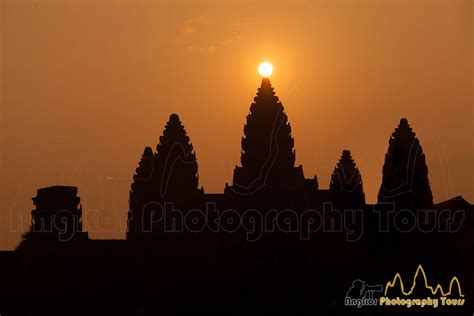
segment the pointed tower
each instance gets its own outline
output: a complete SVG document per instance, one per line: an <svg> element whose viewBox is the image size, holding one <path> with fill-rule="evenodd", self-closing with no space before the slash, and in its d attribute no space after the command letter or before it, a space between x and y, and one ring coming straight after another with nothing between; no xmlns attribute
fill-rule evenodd
<svg viewBox="0 0 474 316"><path fill-rule="evenodd" d="M196 196L200 191L198 188L198 168L195 153L185 130L177 114L171 114L168 122L157 146L157 152L155 156L155 168L153 180L156 187L157 198L167 200L185 199Z"/></svg>
<svg viewBox="0 0 474 316"><path fill-rule="evenodd" d="M236 193L249 194L265 191L284 191L300 189L305 187L305 182L301 166L294 168L295 160L294 141L291 135L291 128L284 110L283 106L276 95L268 78L263 78L261 85L253 102L250 107L250 112L247 117L247 122L244 128L244 135L242 139L241 167L236 167L234 173L232 191Z"/></svg>
<svg viewBox="0 0 474 316"><path fill-rule="evenodd" d="M193 205L203 195L203 189L198 189L198 168L193 147L177 114L171 114L157 147L157 152L153 153L151 147L146 147L135 173L131 187L129 204L130 208L128 222L128 231L127 238L135 238L143 232L160 232L163 224L153 217L162 209L165 202L173 202L173 206L184 211L189 205Z"/></svg>
<svg viewBox="0 0 474 316"><path fill-rule="evenodd" d="M344 150L333 172L331 177L330 190L336 192L363 193L362 179L359 171L353 159L349 150Z"/></svg>
<svg viewBox="0 0 474 316"><path fill-rule="evenodd" d="M407 119L402 118L399 125L393 133L389 141L388 151L385 156L385 162L383 168L383 174L382 183L379 191L378 198L378 202L394 202L397 209L402 209L406 208L415 210L431 208L433 204L433 199L428 178L428 170L422 148L415 134L409 125Z"/></svg>
<svg viewBox="0 0 474 316"><path fill-rule="evenodd" d="M140 230L140 226L142 222L143 213L146 203L153 200L153 189L152 182L153 174L154 154L151 147L146 147L133 177L133 181L131 185L129 204L128 232L136 232Z"/></svg>
<svg viewBox="0 0 474 316"><path fill-rule="evenodd" d="M365 203L365 196L363 191L362 178L360 173L353 159L349 150L343 150L341 157L336 166L331 176L330 191L333 197L333 200L339 200L343 199L348 201L347 205L354 202L358 207L360 203Z"/></svg>

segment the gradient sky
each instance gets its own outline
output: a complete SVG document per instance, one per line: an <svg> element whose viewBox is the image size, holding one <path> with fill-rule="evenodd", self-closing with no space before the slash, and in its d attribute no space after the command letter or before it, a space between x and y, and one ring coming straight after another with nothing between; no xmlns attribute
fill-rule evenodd
<svg viewBox="0 0 474 316"><path fill-rule="evenodd" d="M402 117L407 117L421 141L427 160L435 203L461 194L472 203L474 199L473 181L473 82L473 2L456 0L340 1L205 1L0 0L0 249L14 249L29 223L37 188L58 184L77 185L84 209L85 227L93 238L124 238L130 180L145 146L155 147L171 112L179 114L195 148L199 166L200 183L207 192L222 192L226 182L231 182L234 166L239 163L241 139L246 116L261 79L256 70L260 61L267 60L275 65L271 80L284 106L293 130L298 165L302 164L307 179L317 175L321 188L328 188L330 175L343 149L350 149L361 171L367 200L374 203L380 183L382 166L390 135Z"/></svg>

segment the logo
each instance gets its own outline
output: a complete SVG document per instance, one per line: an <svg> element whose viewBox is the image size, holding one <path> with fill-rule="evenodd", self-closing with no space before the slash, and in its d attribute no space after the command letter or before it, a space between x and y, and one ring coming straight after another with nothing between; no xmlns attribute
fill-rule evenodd
<svg viewBox="0 0 474 316"><path fill-rule="evenodd" d="M411 282L411 287L407 288L406 287L399 273L396 273L392 281L388 281L385 288L384 296L380 298L380 305L385 306L405 306L409 308L413 306L430 307L437 308L439 305L444 306L463 306L465 301L459 280L456 276L452 277L446 291L439 283L435 286L430 285L426 273L420 263L415 273Z"/></svg>
<svg viewBox="0 0 474 316"><path fill-rule="evenodd" d="M356 279L356 280L352 282L352 286L349 289L346 295L345 302L345 306L357 306L359 309L363 306L378 306L378 298L374 298L374 293L382 293L383 289L383 285L370 285L360 279Z"/></svg>
<svg viewBox="0 0 474 316"><path fill-rule="evenodd" d="M345 301L345 306L354 306L360 308L364 306L387 306L389 307L400 306L408 308L414 307L429 308L437 308L440 306L462 306L465 302L465 297L463 293L459 279L455 276L452 277L449 283L443 287L441 284L432 285L428 280L427 274L420 263L412 279L404 282L400 273L396 273L392 280L386 283L385 288L381 285L370 285L359 279L354 280L346 294Z"/></svg>

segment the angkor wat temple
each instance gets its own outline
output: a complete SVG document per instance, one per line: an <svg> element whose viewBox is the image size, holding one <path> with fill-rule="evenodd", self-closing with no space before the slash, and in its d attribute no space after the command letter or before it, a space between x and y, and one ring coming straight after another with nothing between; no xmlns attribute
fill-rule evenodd
<svg viewBox="0 0 474 316"><path fill-rule="evenodd" d="M361 278L371 284L383 284L397 273L411 275L419 264L423 265L439 283L446 284L454 273L459 278L466 301L465 305L449 309L438 308L440 314L472 313L474 292L473 254L474 232L472 205L459 196L435 205L428 178L428 170L421 145L406 118L402 118L389 139L377 204L366 204L362 176L350 151L345 148L335 166L327 189L320 188L316 177L306 178L302 166L295 166L294 142L288 118L268 78L264 78L248 114L241 145L241 165L235 167L232 184L225 184L223 194L207 194L199 184L197 155L177 114L170 116L155 151L150 147L146 147L135 171L130 189L128 227L125 240L91 240L83 229L81 220L82 212L76 187L58 186L39 189L34 204L31 227L15 251L1 253L0 283L7 292L0 304L0 315L123 315L230 314L387 315L432 313L429 309L399 307L389 308L344 306L344 299L353 281Z"/></svg>

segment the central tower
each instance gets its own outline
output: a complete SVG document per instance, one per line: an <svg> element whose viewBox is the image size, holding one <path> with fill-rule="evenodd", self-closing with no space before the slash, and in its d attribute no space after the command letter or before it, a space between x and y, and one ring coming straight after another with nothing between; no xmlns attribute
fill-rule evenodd
<svg viewBox="0 0 474 316"><path fill-rule="evenodd" d="M267 192L271 193L301 190L305 188L305 181L301 165L295 168L295 160L294 141L291 135L291 128L283 106L275 94L269 78L264 78L251 106L244 129L244 135L242 139L241 166L237 166L234 171L233 182L232 186L226 188L226 192L231 191L236 194L248 195Z"/></svg>

